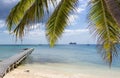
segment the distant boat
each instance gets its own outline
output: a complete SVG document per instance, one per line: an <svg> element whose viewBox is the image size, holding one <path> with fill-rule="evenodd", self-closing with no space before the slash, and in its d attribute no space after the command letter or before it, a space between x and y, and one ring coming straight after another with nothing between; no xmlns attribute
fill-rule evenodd
<svg viewBox="0 0 120 78"><path fill-rule="evenodd" d="M72 45L76 45L78 43L74 42L71 42L68 44Z"/></svg>

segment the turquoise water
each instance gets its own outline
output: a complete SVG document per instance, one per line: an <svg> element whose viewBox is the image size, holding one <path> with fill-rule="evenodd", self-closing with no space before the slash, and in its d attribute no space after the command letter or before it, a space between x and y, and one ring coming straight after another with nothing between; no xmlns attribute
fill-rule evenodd
<svg viewBox="0 0 120 78"><path fill-rule="evenodd" d="M104 61L99 53L97 53L97 49L95 45L89 45L91 46L85 45L58 45L53 48L51 48L47 45L38 45L40 46L36 45L31 46L29 45L30 46L20 45L22 46L18 45L5 45L7 46L3 45L5 46L0 46L0 58L1 60L6 59L15 54L20 52L21 49L26 48L35 48L34 52L28 57L25 63L32 64L36 63L43 64L55 64L53 63L61 64L78 65L78 66L82 64L89 65L87 66L91 65L98 66L108 67L108 64ZM112 65L113 69L114 67L116 68L120 68L120 63L119 56L118 58L114 58L114 60Z"/></svg>

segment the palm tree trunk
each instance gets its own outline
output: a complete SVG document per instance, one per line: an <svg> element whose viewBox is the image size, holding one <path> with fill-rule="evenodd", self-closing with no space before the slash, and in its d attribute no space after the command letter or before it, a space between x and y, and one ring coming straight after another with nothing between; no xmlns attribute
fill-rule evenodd
<svg viewBox="0 0 120 78"><path fill-rule="evenodd" d="M104 0L106 4L109 11L119 26L120 26L120 7L117 1L115 0Z"/></svg>

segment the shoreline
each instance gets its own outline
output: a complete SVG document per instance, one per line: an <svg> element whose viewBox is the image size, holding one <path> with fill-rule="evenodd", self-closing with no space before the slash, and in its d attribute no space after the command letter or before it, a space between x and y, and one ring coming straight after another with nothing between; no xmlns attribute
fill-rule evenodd
<svg viewBox="0 0 120 78"><path fill-rule="evenodd" d="M63 69L59 68L51 68L51 66L49 65L45 66L47 65L35 64L24 64L26 65L22 65L10 72L11 73L6 74L4 78L115 78L113 77L118 78L120 77L120 74L118 72L114 72L110 70L108 70L104 71L103 69L99 70L101 69L96 69L92 70L92 68L86 67L88 68L83 67L82 66L80 70L79 68L80 71L75 70L78 68L76 67L74 71L72 68L68 67L66 69L66 65L64 70L64 67ZM54 66L58 66L57 64ZM91 72L92 71L94 72Z"/></svg>

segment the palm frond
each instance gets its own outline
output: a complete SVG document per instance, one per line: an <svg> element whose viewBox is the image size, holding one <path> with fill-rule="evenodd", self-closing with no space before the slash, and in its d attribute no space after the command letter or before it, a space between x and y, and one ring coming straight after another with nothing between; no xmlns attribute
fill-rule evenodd
<svg viewBox="0 0 120 78"><path fill-rule="evenodd" d="M60 37L64 30L67 25L68 22L67 22L69 19L69 15L71 11L75 9L75 5L77 2L77 0L61 0L61 1L58 6L57 6L55 10L49 19L46 25L46 29L47 33L46 34L50 43L51 46L54 46L55 43L59 37Z"/></svg>
<svg viewBox="0 0 120 78"><path fill-rule="evenodd" d="M24 34L25 26L27 26L28 23L29 25L32 24L32 23L35 19L35 2L27 11L22 19L19 24L15 27L14 32L14 33L16 36L16 38L19 38L17 37L22 38Z"/></svg>
<svg viewBox="0 0 120 78"><path fill-rule="evenodd" d="M117 49L118 47L116 43L118 43L120 39L120 29L118 25L108 10L107 6L106 5L104 0L95 0L91 2L89 6L90 6L89 16L88 16L90 24L89 29L90 27L91 32L94 33L95 37L96 36L98 44L103 44L100 47L100 51L102 54L104 58L107 62L109 62L110 67L113 59L114 54L115 55L117 55Z"/></svg>
<svg viewBox="0 0 120 78"><path fill-rule="evenodd" d="M115 20L118 24L120 27L120 0L104 0L107 6L108 10L111 14L113 16L113 20L114 18Z"/></svg>
<svg viewBox="0 0 120 78"><path fill-rule="evenodd" d="M7 25L9 30L10 31L12 27L13 26L17 25L24 15L24 14L29 7L31 6L34 1L35 0L20 0L20 2L13 8L12 9L6 20Z"/></svg>
<svg viewBox="0 0 120 78"><path fill-rule="evenodd" d="M46 11L49 12L48 4L51 3L52 0L47 1L49 0L35 0L35 1L28 9L25 13L23 17L19 22L19 24L15 27L14 32L16 36L17 39L18 37L21 38L25 35L24 34L25 28L29 28L31 25L32 24L39 22L39 19L40 21L43 17Z"/></svg>

